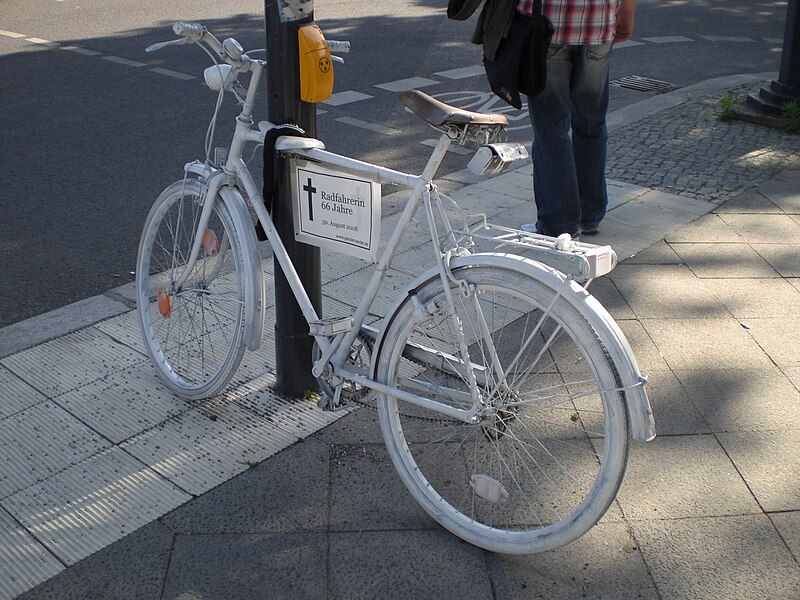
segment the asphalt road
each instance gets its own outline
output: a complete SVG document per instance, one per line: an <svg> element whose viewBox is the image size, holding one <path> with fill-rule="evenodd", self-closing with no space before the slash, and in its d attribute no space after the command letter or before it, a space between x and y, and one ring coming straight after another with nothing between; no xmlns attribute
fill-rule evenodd
<svg viewBox="0 0 800 600"><path fill-rule="evenodd" d="M182 176L182 164L200 155L215 96L200 80L179 78L181 74L200 76L209 59L195 47L178 47L155 54L144 53L146 45L173 38L169 25L176 20L201 21L221 37L234 35L246 49L264 46L263 5L260 1L93 0L0 0L0 279L0 327L130 282L142 223L159 190ZM394 92L377 86L413 77L426 78L424 90L451 102L490 112L504 107L490 95L483 75L455 79L438 73L481 64L481 50L468 42L474 21L459 23L444 18L445 0L316 0L316 17L330 39L350 39L353 51L336 70L335 92L354 91L371 97L337 106L319 106L318 133L330 149L404 170L419 170L427 157L423 142L437 133L403 109ZM645 43L613 51L612 78L638 74L683 86L716 76L778 70L786 2L759 0L698 0L692 3L641 0L634 39ZM229 98L221 116L217 145L227 145L237 104ZM508 111L514 126L511 138L528 142L531 131L525 111ZM644 93L614 88L611 110L648 97ZM445 159L443 173L463 169L469 157L452 153ZM170 70L172 74L152 72L153 67ZM666 35L685 39L665 42ZM42 42L58 42L60 49Z"/></svg>

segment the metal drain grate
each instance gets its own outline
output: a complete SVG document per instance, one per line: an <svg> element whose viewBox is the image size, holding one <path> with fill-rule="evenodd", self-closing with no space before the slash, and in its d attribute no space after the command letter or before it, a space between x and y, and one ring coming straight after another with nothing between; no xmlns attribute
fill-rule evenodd
<svg viewBox="0 0 800 600"><path fill-rule="evenodd" d="M645 77L635 76L627 76L617 80L611 81L610 85L642 92L660 94L676 90L680 87L670 83Z"/></svg>

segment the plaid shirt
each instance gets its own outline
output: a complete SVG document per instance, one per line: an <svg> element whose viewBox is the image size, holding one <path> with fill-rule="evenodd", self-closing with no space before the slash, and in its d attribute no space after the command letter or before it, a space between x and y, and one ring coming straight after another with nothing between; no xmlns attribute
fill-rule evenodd
<svg viewBox="0 0 800 600"><path fill-rule="evenodd" d="M542 0L542 12L551 22L555 30L552 40L552 44L589 45L606 43L613 40L615 31L616 15L619 0ZM518 0L518 10L524 14L532 14L535 0Z"/></svg>

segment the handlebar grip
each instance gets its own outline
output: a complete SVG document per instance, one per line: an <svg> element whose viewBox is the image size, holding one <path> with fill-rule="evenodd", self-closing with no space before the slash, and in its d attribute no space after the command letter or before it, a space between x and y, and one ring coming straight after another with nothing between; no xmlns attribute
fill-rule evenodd
<svg viewBox="0 0 800 600"><path fill-rule="evenodd" d="M350 42L346 41L327 40L328 47L331 53L349 53L350 49Z"/></svg>
<svg viewBox="0 0 800 600"><path fill-rule="evenodd" d="M173 30L176 35L187 37L196 40L202 38L205 32L205 27L199 24L182 22L176 22L173 26Z"/></svg>

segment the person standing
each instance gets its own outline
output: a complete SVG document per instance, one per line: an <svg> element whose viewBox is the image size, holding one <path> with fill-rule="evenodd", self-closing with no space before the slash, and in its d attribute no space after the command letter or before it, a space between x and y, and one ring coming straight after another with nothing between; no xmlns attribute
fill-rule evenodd
<svg viewBox="0 0 800 600"><path fill-rule="evenodd" d="M637 0L541 0L543 13L553 25L554 32L547 56L547 82L544 91L527 101L534 134L532 147L534 195L537 209L537 222L520 225L523 230L555 236L568 232L572 236L597 234L608 203L605 176L607 144L606 116L609 96L609 59L613 43L628 40L632 34ZM536 0L518 0L517 9L524 14L532 14Z"/></svg>

